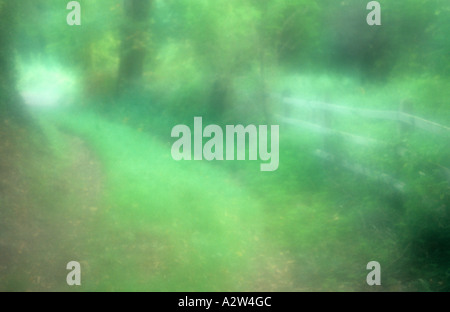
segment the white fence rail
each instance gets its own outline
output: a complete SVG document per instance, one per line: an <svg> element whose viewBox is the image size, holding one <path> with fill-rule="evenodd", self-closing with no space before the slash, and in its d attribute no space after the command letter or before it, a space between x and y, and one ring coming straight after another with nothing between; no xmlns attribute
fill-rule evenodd
<svg viewBox="0 0 450 312"><path fill-rule="evenodd" d="M317 110L324 110L343 115L351 115L357 117L363 117L367 118L389 120L402 122L422 129L436 134L445 135L450 135L450 127L445 126L405 112L397 111L378 110L357 108L333 104L326 103L318 101L305 100L288 97L283 97L278 95L274 95L275 98L281 100L284 104L291 105L295 107L312 109Z"/></svg>
<svg viewBox="0 0 450 312"><path fill-rule="evenodd" d="M313 110L320 110L330 112L334 114L347 115L372 119L376 119L387 120L409 125L413 128L418 128L439 135L446 137L450 137L450 127L445 126L408 113L400 110L399 111L379 110L357 108L344 106L317 101L298 99L290 97L284 97L276 94L272 97L283 104L298 108ZM384 142L368 137L346 132L331 128L329 124L324 124L324 120L314 121L306 121L288 116L276 115L281 122L321 134L328 136L338 136L357 145L366 146L388 146ZM340 158L327 151L316 149L313 153L315 156L327 161L332 162L348 170L360 175L383 182L390 185L402 193L405 189L405 183L386 173L380 172L349 161L341 157ZM450 169L438 164L448 181L450 181Z"/></svg>

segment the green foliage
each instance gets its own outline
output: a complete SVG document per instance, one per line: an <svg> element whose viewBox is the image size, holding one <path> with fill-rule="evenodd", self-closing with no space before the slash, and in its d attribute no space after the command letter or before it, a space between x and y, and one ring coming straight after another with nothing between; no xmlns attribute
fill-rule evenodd
<svg viewBox="0 0 450 312"><path fill-rule="evenodd" d="M13 159L19 169L10 175L19 187L12 188L24 196L10 196L0 188L0 220L24 220L27 230L17 221L0 226L13 251L18 263L0 282L0 290L68 289L51 279L61 278L33 265L31 260L64 268L66 258L83 257L83 273L90 278L83 290L224 291L273 290L294 291L305 290L374 291L365 282L367 261L376 260L382 264L383 286L375 290L448 291L449 280L449 194L450 150L447 136L400 125L394 121L365 118L356 114L326 114L318 109L285 108L273 94L358 108L398 111L402 102L411 102L410 113L449 126L449 60L450 3L446 0L381 1L382 27L366 25L366 2L357 0L332 1L282 0L154 0L145 12L126 10L131 0L81 0L82 26L67 26L65 0L0 1L0 133L2 150L10 151L10 139L18 144L19 155L14 150L0 160ZM276 171L261 173L257 161L177 162L171 158L171 129L178 124L191 124L195 115L215 124L279 124L279 115L311 122L327 122L334 130L376 140L377 144L357 145L337 135L328 136L292 125L280 124L280 167ZM25 133L19 125L8 126L19 99L17 91L30 94L44 107L30 107L40 132ZM318 148L337 154L335 163L316 157ZM405 184L403 190L379 177L382 173ZM131 83L126 71L141 73L140 81ZM21 244L29 239L42 249L23 248ZM45 105L54 94L60 96L51 108ZM366 177L347 169L366 169ZM119 92L119 78L129 83Z"/></svg>

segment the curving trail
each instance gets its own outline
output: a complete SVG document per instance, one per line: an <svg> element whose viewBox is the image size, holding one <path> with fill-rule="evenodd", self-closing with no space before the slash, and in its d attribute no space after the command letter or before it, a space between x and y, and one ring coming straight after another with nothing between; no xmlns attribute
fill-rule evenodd
<svg viewBox="0 0 450 312"><path fill-rule="evenodd" d="M60 159L54 157L51 152L29 141L30 134L25 131L19 132L6 127L1 130L0 148L1 162L0 215L0 290L9 291L68 290L64 284L66 273L65 266L68 261L78 259L83 253L83 244L97 217L101 198L103 178L100 163L82 140L74 136L64 135L67 148L64 166L57 165Z"/></svg>
<svg viewBox="0 0 450 312"><path fill-rule="evenodd" d="M0 153L5 156L2 161L0 237L0 290L46 291L141 290L201 290L284 291L295 290L292 279L293 261L289 254L279 250L264 233L259 220L247 222L259 214L255 210L246 215L245 209L259 209L249 205L249 198L242 192L237 180L227 174L207 177L210 184L219 183L219 189L213 188L211 194L204 194L201 187L184 185L189 180L199 183L191 169L169 168L173 164L153 149L131 155L126 145L123 154L119 154L124 143L119 139L109 141L117 153L101 160L91 148L96 142L90 138L85 141L83 131L78 135L68 131L55 130L59 141L56 153L35 144L22 144L28 135L16 136L9 134L15 140L0 140ZM68 287L65 283L67 263L72 260L79 261L82 267L82 287L78 289ZM120 126L114 131L123 131L122 135L131 141L138 132ZM219 195L217 205L211 202L221 187L231 190L229 195ZM157 166L148 167L148 157L155 159ZM172 196L168 184L179 192ZM109 139L99 136L103 142ZM203 168L207 173L212 168ZM170 177L176 171L178 176ZM155 200L161 196L161 202Z"/></svg>

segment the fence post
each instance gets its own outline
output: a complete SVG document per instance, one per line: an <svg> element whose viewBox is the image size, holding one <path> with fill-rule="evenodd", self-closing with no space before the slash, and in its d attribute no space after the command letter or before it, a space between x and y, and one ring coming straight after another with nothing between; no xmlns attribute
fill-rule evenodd
<svg viewBox="0 0 450 312"><path fill-rule="evenodd" d="M413 118L412 120L411 118L407 125L406 123L402 121L402 117L400 117L399 124L399 134L402 140L407 138L408 135L413 131L415 127ZM414 107L413 102L409 99L405 99L400 102L399 109L399 114L404 113L409 115L413 115L414 111Z"/></svg>
<svg viewBox="0 0 450 312"><path fill-rule="evenodd" d="M284 100L286 98L292 97L291 96L292 93L290 89L285 89L282 93L281 95L282 99L281 98L282 104L284 117L290 117L291 115L291 106L285 103Z"/></svg>
<svg viewBox="0 0 450 312"><path fill-rule="evenodd" d="M327 133L323 135L322 143L324 151L335 156L336 162L342 162L342 157L338 151L338 147L340 143L337 137ZM315 110L319 113L317 114L318 118L317 123L322 127L326 129L333 130L334 126L334 117L332 112L326 109L319 109ZM328 103L330 99L329 95L325 94L324 98L324 103Z"/></svg>
<svg viewBox="0 0 450 312"><path fill-rule="evenodd" d="M410 99L404 99L399 103L399 107L398 112L399 112L398 127L398 136L393 155L395 157L395 161L394 165L395 175L399 178L404 181L407 176L407 169L405 169L406 161L407 161L406 157L408 149L408 140L410 135L414 129L414 125L411 120L411 122L405 123L402 114L403 113L410 115L412 115L414 110L413 103ZM394 191L391 197L391 205L395 208L400 212L404 212L405 196L402 192L398 191Z"/></svg>
<svg viewBox="0 0 450 312"><path fill-rule="evenodd" d="M334 113L324 107L317 107L313 109L313 114L315 115L314 122L322 127L324 131L321 135L321 142L322 146L321 149L331 157L327 160L322 160L323 176L328 182L330 178L334 181L336 181L341 178L342 171L340 167L342 166L345 156L341 152L340 144L342 144L338 136L332 134L332 130L334 130ZM325 92L321 102L316 105L328 104L331 99L329 93Z"/></svg>
<svg viewBox="0 0 450 312"><path fill-rule="evenodd" d="M407 152L408 139L410 135L414 129L413 121L406 123L402 119L402 117L399 117L398 124L398 143L396 147L396 152L399 160L405 157L406 150ZM410 115L412 115L414 110L412 101L408 99L400 101L399 108L399 116L403 113ZM401 173L403 166L403 161L400 161L401 165L400 169L398 173Z"/></svg>

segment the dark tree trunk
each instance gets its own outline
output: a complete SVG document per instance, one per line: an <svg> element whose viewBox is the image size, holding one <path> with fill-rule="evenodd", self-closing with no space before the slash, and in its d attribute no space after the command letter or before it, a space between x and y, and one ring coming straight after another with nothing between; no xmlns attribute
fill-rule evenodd
<svg viewBox="0 0 450 312"><path fill-rule="evenodd" d="M229 98L230 88L230 79L227 77L218 77L213 81L209 102L210 100L209 113L210 117L218 121L223 115L226 109L227 103Z"/></svg>
<svg viewBox="0 0 450 312"><path fill-rule="evenodd" d="M121 93L129 87L134 85L139 82L142 76L149 38L150 8L153 0L124 0L125 23L122 29L122 39L120 55L120 62L118 76L118 92Z"/></svg>

